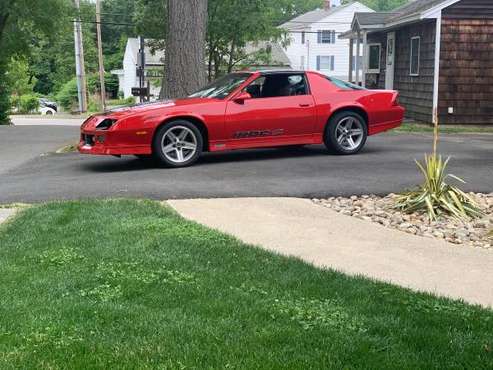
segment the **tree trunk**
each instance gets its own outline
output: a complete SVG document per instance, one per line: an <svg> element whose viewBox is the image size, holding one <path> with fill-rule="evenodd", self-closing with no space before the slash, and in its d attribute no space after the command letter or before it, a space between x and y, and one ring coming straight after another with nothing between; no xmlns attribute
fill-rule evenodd
<svg viewBox="0 0 493 370"><path fill-rule="evenodd" d="M207 21L207 0L168 0L168 27L166 41L165 64L165 75L161 92L162 98L174 98L185 97L204 86L206 82L205 55L205 45Z"/></svg>

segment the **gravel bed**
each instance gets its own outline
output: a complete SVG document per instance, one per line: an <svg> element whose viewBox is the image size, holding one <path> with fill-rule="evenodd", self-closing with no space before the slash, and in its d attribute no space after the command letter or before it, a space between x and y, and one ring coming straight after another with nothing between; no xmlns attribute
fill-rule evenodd
<svg viewBox="0 0 493 370"><path fill-rule="evenodd" d="M392 208L396 195L392 194L385 197L380 197L372 195L354 196L349 198L333 197L326 199L313 199L315 203L334 210L342 214L377 223L385 227L393 228L411 234L425 237L441 239L454 244L463 245L493 250L493 239L487 235L493 228L493 193L487 194L471 193L485 214L485 218L468 221L461 221L451 218L446 218L435 221L430 221L427 215L418 213L406 214Z"/></svg>

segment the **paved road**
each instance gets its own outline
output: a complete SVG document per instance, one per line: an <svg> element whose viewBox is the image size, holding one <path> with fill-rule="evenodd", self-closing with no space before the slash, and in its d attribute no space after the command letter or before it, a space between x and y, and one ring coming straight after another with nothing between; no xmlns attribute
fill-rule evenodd
<svg viewBox="0 0 493 370"><path fill-rule="evenodd" d="M71 127L28 127L0 128L0 203L44 201L58 199L72 199L92 197L133 197L159 199L173 199L215 197L279 196L298 197L316 197L372 193L379 194L399 191L422 181L412 159L421 157L431 148L431 137L427 135L388 134L370 138L366 148L360 155L348 157L328 155L323 147L307 147L300 149L267 149L216 154L208 154L195 166L183 169L156 168L131 157L118 158L108 157L83 156L76 153L39 155L42 151L53 150L69 141L75 141L78 135L77 130ZM471 191L493 192L493 135L450 135L444 137L441 144L443 154L453 156L449 171L470 181L465 188Z"/></svg>
<svg viewBox="0 0 493 370"><path fill-rule="evenodd" d="M23 163L36 158L42 154L51 151L55 151L62 146L75 143L79 134L78 127L73 127L61 126L57 127L45 126L24 126L20 127L12 126L0 126L0 181L5 178L2 172L15 168Z"/></svg>

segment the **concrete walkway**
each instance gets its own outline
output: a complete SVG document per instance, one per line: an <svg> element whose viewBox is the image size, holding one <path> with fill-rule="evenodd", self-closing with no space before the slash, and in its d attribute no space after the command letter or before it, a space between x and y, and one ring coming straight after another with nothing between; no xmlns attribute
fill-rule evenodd
<svg viewBox="0 0 493 370"><path fill-rule="evenodd" d="M309 200L292 198L241 198L236 199L180 200L167 201L170 205L186 218L233 235L244 241L284 255L295 256L320 267L327 267L354 275L361 275L423 291L493 307L493 252L465 247L459 247L440 241L411 235L337 213L329 209L316 205Z"/></svg>
<svg viewBox="0 0 493 370"><path fill-rule="evenodd" d="M16 213L16 209L12 209L8 208L4 209L0 208L0 224L1 224L7 220L7 218L11 217L12 216Z"/></svg>

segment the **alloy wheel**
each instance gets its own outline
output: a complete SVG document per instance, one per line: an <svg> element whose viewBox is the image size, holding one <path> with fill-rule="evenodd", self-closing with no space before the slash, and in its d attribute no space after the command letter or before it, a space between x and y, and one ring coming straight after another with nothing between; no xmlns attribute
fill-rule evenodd
<svg viewBox="0 0 493 370"><path fill-rule="evenodd" d="M339 121L336 127L336 139L338 144L343 148L348 151L352 151L358 148L361 144L364 138L364 129L363 125L357 118L353 117L345 117Z"/></svg>
<svg viewBox="0 0 493 370"><path fill-rule="evenodd" d="M193 131L187 127L183 126L174 126L165 132L161 141L162 152L166 159L173 163L179 164L184 163L191 159L196 154L198 145L197 137Z"/></svg>

